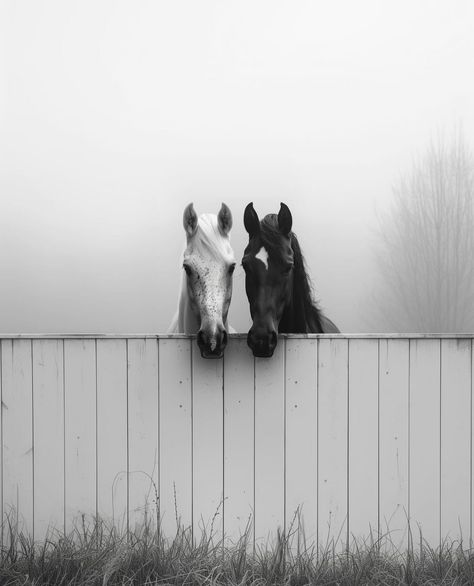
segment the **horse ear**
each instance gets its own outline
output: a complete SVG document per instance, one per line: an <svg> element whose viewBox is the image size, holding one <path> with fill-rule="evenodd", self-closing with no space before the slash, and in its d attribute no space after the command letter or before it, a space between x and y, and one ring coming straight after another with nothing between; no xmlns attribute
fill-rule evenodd
<svg viewBox="0 0 474 586"><path fill-rule="evenodd" d="M278 214L278 224L280 232L287 237L291 231L292 225L292 216L290 211L287 205L281 202L280 206L280 210Z"/></svg>
<svg viewBox="0 0 474 586"><path fill-rule="evenodd" d="M232 227L232 215L230 210L226 204L222 202L221 208L218 214L218 225L220 233L224 236L228 234Z"/></svg>
<svg viewBox="0 0 474 586"><path fill-rule="evenodd" d="M260 229L260 224L258 216L253 207L253 201L246 206L244 213L244 226L250 237L252 237L259 233Z"/></svg>
<svg viewBox="0 0 474 586"><path fill-rule="evenodd" d="M192 203L190 203L185 209L183 215L183 225L185 230L188 237L192 237L196 232L197 228L198 219Z"/></svg>

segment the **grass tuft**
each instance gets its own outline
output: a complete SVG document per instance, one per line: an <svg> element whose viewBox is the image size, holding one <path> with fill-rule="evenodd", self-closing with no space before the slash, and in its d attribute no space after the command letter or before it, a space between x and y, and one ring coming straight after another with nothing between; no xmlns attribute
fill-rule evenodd
<svg viewBox="0 0 474 586"><path fill-rule="evenodd" d="M365 585L398 586L402 585L421 586L435 585L458 586L474 584L474 553L458 542L445 542L438 548L433 548L420 537L417 547L405 552L398 551L388 534L380 537L371 535L365 540L354 539L348 548L331 541L318 548L307 542L299 516L286 533L278 531L274 539L265 543L254 543L251 522L236 543L217 538L212 527L210 531L201 530L199 539L195 539L191 529L179 526L174 537L168 540L150 521L128 533L121 532L101 519L87 520L83 517L77 520L72 531L67 535L52 530L42 542L35 542L23 534L8 517L3 528L4 539L0 554L0 582L2 586L25 585L66 586L70 585L99 586L134 585L212 586L217 585L256 586L272 585L299 586L350 586Z"/></svg>

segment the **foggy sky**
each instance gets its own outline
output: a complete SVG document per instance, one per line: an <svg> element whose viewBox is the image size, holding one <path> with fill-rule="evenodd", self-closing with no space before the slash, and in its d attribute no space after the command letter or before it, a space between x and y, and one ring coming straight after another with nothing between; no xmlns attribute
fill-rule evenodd
<svg viewBox="0 0 474 586"><path fill-rule="evenodd" d="M176 308L184 237L181 220L183 207L192 200L198 213L217 212L223 200L235 216L231 240L239 263L247 240L242 221L244 206L251 200L260 215L278 211L280 200L289 206L320 304L342 331L366 331L373 281L376 213L390 202L392 186L436 133L462 123L467 141L474 146L474 5L467 1L378 2L180 1L68 1L4 0L0 5L0 332L164 332ZM230 320L237 331L246 331L249 321L241 266L236 270Z"/></svg>

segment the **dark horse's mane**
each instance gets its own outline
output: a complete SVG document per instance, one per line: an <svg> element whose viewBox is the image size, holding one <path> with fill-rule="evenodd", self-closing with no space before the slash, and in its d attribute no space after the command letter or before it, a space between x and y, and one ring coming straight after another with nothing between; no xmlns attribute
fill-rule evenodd
<svg viewBox="0 0 474 586"><path fill-rule="evenodd" d="M307 273L304 258L299 243L295 234L290 232L290 244L294 254L293 285L291 304L285 308L278 329L282 333L322 333L323 329L321 321L322 313L314 299L311 281ZM269 213L261 222L261 234L262 241L269 254L273 251L275 256L279 255L283 242L281 233L278 224L278 215Z"/></svg>

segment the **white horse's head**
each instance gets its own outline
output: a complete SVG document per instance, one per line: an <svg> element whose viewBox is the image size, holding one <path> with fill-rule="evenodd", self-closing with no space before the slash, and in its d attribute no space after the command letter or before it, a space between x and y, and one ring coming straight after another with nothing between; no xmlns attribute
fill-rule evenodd
<svg viewBox="0 0 474 586"><path fill-rule="evenodd" d="M232 292L232 283L235 261L229 238L229 232L232 226L232 216L228 207L223 203L218 214L203 214L198 218L191 202L184 210L183 223L187 239L187 244L183 258L183 266L185 273L187 301L198 325L197 342L203 358L221 358L227 342L227 318Z"/></svg>

